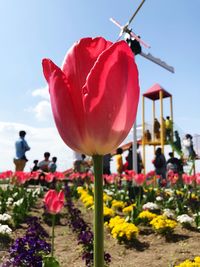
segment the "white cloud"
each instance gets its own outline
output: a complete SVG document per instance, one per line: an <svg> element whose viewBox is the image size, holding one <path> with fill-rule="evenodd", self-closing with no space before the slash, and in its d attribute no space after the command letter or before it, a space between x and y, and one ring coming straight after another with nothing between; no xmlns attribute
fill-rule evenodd
<svg viewBox="0 0 200 267"><path fill-rule="evenodd" d="M63 171L67 169L72 167L73 157L73 153L71 149L67 146L65 144L61 139L58 133L56 128L35 128L28 125L21 124L8 122L0 122L0 145L1 149L0 158L0 171L10 170L14 170L13 159L15 155L15 149L14 144L18 137L18 133L20 130L24 130L27 132L26 139L31 149L26 155L29 160L27 163L25 171L29 171L33 164L33 160L36 159L42 160L44 152L49 151L51 154L51 156L57 156L58 160L58 171Z"/></svg>
<svg viewBox="0 0 200 267"><path fill-rule="evenodd" d="M47 87L43 87L45 88L34 89L36 90L32 91L32 96L35 97L40 97L42 100L38 102L36 106L34 107L30 107L27 109L25 109L29 112L35 113L34 114L37 120L41 122L42 121L48 121L52 119L52 114L51 109L49 92Z"/></svg>
<svg viewBox="0 0 200 267"><path fill-rule="evenodd" d="M44 99L49 100L50 98L49 94L48 87L44 87L44 88L35 89L32 93L32 96L37 97L38 96Z"/></svg>
<svg viewBox="0 0 200 267"><path fill-rule="evenodd" d="M50 101L44 100L42 101L41 101L34 107L32 111L34 112L36 117L38 120L39 121L49 121L47 120L52 119L52 115L51 106L49 102Z"/></svg>

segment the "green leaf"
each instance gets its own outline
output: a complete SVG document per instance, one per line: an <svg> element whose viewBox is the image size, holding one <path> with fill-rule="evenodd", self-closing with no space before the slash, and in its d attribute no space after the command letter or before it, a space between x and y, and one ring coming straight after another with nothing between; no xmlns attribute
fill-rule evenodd
<svg viewBox="0 0 200 267"><path fill-rule="evenodd" d="M46 267L60 267L59 263L55 258L50 256L47 256L43 258L43 265L41 266Z"/></svg>

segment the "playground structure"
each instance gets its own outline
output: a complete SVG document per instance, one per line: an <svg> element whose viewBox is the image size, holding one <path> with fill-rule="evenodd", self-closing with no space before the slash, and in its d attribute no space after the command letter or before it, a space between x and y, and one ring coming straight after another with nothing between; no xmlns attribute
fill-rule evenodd
<svg viewBox="0 0 200 267"><path fill-rule="evenodd" d="M172 95L168 92L162 87L158 84L155 84L145 92L142 97L142 144L144 172L146 171L145 164L145 149L146 145L153 145L154 147L154 151L155 153L156 146L161 146L162 151L164 154L164 146L170 143L166 140L165 127L164 115L163 106L163 99L168 98L170 102L170 113L169 115L171 120L173 123L173 110ZM159 135L156 135L154 130L152 130L146 129L145 114L145 98L146 98L152 101L152 124L153 126L156 119L156 101L160 101L160 119L157 121L160 125ZM151 136L151 138L146 138L146 134L147 130L148 130ZM172 142L173 144L173 135L172 133L170 142ZM172 122L172 127L171 130L173 134L173 124Z"/></svg>
<svg viewBox="0 0 200 267"><path fill-rule="evenodd" d="M200 151L200 136L195 134L194 139L194 144L195 150L194 157L185 157L181 147L179 148L176 145L177 140L174 141L174 132L175 134L175 140L177 137L176 133L179 135L178 131L174 131L173 108L173 104L172 95L168 92L159 84L155 84L145 92L142 97L142 137L141 137L144 172L146 172L146 145L152 145L154 149L154 155L157 146L160 146L164 155L166 145L170 146L172 151L177 153L184 162L185 165L191 165L189 173L195 172L195 160L199 159ZM152 123L153 127L146 122L145 111L145 99L152 100ZM166 131L166 123L164 117L164 110L163 105L164 99L169 100L168 109L169 111L167 115L171 121L170 133L170 137L167 136ZM156 118L156 106L156 101L159 101L159 108L160 110L159 119ZM155 120L159 127L158 132L155 131ZM147 134L147 133L149 134L149 139ZM181 146L181 142L180 145Z"/></svg>

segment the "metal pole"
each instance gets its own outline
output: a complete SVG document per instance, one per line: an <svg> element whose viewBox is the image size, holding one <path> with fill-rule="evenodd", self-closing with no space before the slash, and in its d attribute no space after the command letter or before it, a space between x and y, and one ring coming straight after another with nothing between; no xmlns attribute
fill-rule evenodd
<svg viewBox="0 0 200 267"><path fill-rule="evenodd" d="M145 129L145 99L143 95L142 98L142 147L143 157L144 173L146 173L146 165L145 152L145 148L146 142L144 137Z"/></svg>
<svg viewBox="0 0 200 267"><path fill-rule="evenodd" d="M137 130L136 119L135 122L133 126L133 143L132 150L133 166L133 170L137 173L138 173L137 162Z"/></svg>

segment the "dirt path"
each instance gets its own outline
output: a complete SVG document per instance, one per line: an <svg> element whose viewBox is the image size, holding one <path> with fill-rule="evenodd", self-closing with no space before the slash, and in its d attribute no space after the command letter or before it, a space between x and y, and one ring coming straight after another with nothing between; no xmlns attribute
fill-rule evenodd
<svg viewBox="0 0 200 267"><path fill-rule="evenodd" d="M163 237L154 233L145 231L141 232L138 238L139 242L128 248L123 245L118 244L116 240L114 240L105 228L105 251L111 254L112 259L110 267L139 267L143 266L148 267L171 267L175 264L178 264L188 258L192 259L196 256L200 255L199 245L200 241L200 232L197 232L177 227L174 234L169 242ZM57 225L55 229L55 255L60 263L61 267L84 267L85 263L82 259L81 246L78 245L76 234L72 232L71 228L67 225L66 216L66 210L64 210L62 219L61 220L61 224ZM93 215L91 210L87 210L78 202L78 206L82 213L84 219L89 223L92 229L92 217ZM37 207L32 210L32 215L42 218L43 208L40 202ZM13 237L22 236L25 229L21 228L14 232ZM51 227L44 223L42 225L50 235L51 232ZM0 251L0 257L5 256L5 252ZM3 250L6 250L5 246Z"/></svg>

